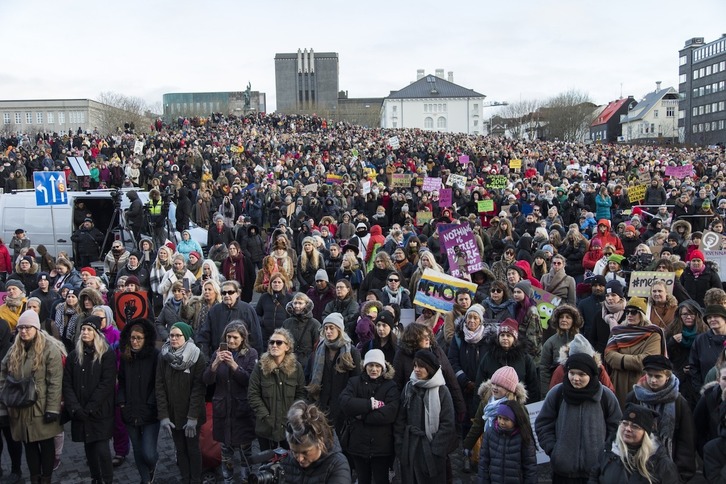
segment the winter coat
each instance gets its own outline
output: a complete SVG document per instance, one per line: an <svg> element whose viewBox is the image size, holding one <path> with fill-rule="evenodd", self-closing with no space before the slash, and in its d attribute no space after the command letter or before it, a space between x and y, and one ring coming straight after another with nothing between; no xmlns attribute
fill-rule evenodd
<svg viewBox="0 0 726 484"><path fill-rule="evenodd" d="M611 216L612 198L608 196L603 197L599 194L595 196L596 210L595 215L597 219L605 219L610 220Z"/></svg>
<svg viewBox="0 0 726 484"><path fill-rule="evenodd" d="M63 366L61 353L57 347L46 341L38 369L33 374L32 367L36 355L32 346L28 349L27 357L23 362L20 374L12 375L17 378L29 377L32 373L35 378L37 397L36 403L32 407L22 408L9 408L0 402L0 416L9 416L10 422L10 431L14 440L18 442L35 442L49 439L63 431L58 420L49 424L44 423L44 416L45 412L61 413L61 402L63 390ZM0 388L4 387L8 373L8 358L4 357L0 369ZM46 334L46 338L52 337Z"/></svg>
<svg viewBox="0 0 726 484"><path fill-rule="evenodd" d="M706 443L718 436L719 417L719 408L724 402L723 393L717 382L712 382L705 385L701 392L701 397L696 405L693 414L694 428L696 436L696 449L701 457L703 457L703 450Z"/></svg>
<svg viewBox="0 0 726 484"><path fill-rule="evenodd" d="M478 475L479 483L486 484L536 484L538 480L536 452L536 447L533 440L528 445L524 445L521 433L510 430L502 430L496 423L491 429L484 433L480 449Z"/></svg>
<svg viewBox="0 0 726 484"><path fill-rule="evenodd" d="M448 354L448 359L454 372L467 406L467 415L470 417L474 415L479 401L475 384L478 369L482 359L488 348L485 338L476 343L470 343L465 340L463 329L459 328L456 333L449 347ZM471 391L466 390L471 387Z"/></svg>
<svg viewBox="0 0 726 484"><path fill-rule="evenodd" d="M564 278L555 283L555 274L552 270L543 276L542 277L541 282L544 290L551 293L556 296L560 297L563 303L574 305L576 305L576 286L574 278L565 273Z"/></svg>
<svg viewBox="0 0 726 484"><path fill-rule="evenodd" d="M280 462L285 474L285 482L292 482L300 484L349 484L351 481L351 470L347 458L342 452L338 439L334 436L334 444L328 453L322 454L320 458L309 466L305 468L300 467L296 461L294 455L290 453Z"/></svg>
<svg viewBox="0 0 726 484"><path fill-rule="evenodd" d="M65 408L71 417L71 433L73 441L88 443L110 439L113 433L114 413L114 392L117 374L116 353L109 347L98 361L93 361L93 348L84 346L83 363L78 363L77 350L74 350L67 356L63 379L63 393Z"/></svg>
<svg viewBox="0 0 726 484"><path fill-rule="evenodd" d="M504 366L509 366L514 368L518 376L519 381L523 383L528 394L528 403L540 401L540 391L539 380L537 374L537 370L531 357L527 354L525 346L517 341L512 348L506 351L499 345L495 335L487 339L488 349L481 361L477 372L476 381L477 386L491 378L495 371Z"/></svg>
<svg viewBox="0 0 726 484"><path fill-rule="evenodd" d="M302 367L291 352L286 354L281 364L277 366L269 353L264 353L254 368L249 383L248 397L249 403L256 417L255 432L258 437L278 441L285 441L285 425L287 421L287 411L295 401L305 398L305 381Z"/></svg>
<svg viewBox="0 0 726 484"><path fill-rule="evenodd" d="M539 445L549 457L553 473L560 476L574 478L586 478L589 474L590 470L597 462L598 452L605 440L614 437L622 415L617 399L611 391L601 385L594 395L579 405L570 404L564 399L562 383L554 387L547 395L535 422L535 429Z"/></svg>
<svg viewBox="0 0 726 484"><path fill-rule="evenodd" d="M475 415L471 420L472 425L468 433L463 440L462 445L464 449L471 450L477 441L483 434L485 426L485 422L483 418L483 412L485 407L489 402L492 396L492 382L486 381L478 387L477 393L480 399L478 405ZM527 398L527 393L522 382L517 384L515 391L512 394L512 399L525 406Z"/></svg>
<svg viewBox="0 0 726 484"><path fill-rule="evenodd" d="M235 280L240 283L241 291L239 299L247 303L252 301L254 285L256 278L255 264L243 254L239 254L237 258L228 257L224 259L220 273L226 280Z"/></svg>
<svg viewBox="0 0 726 484"><path fill-rule="evenodd" d="M143 426L157 422L157 410L155 386L155 382L159 353L155 345L156 333L152 324L148 320L138 319L132 324L127 324L121 332L121 336L119 349L122 354L119 365L117 402L120 407L122 419L126 425L135 426ZM137 352L130 351L126 357L126 350L130 345L131 328L137 324L142 325L145 337L142 349Z"/></svg>
<svg viewBox="0 0 726 484"><path fill-rule="evenodd" d="M726 484L726 425L722 424L719 428L719 436L708 443L704 448L704 476L710 483L721 484Z"/></svg>
<svg viewBox="0 0 726 484"><path fill-rule="evenodd" d="M131 269L128 264L128 263L121 268L120 268L117 274L117 279L123 276L135 276L139 279L140 290L144 291L150 289L149 282L150 277L149 272L143 265L139 265L135 268Z"/></svg>
<svg viewBox="0 0 726 484"><path fill-rule="evenodd" d="M558 253L566 258L566 262L565 269L567 274L573 277L583 275L584 271L583 260L587 252L587 241L581 240L577 245L573 245L570 243L565 243L560 246Z"/></svg>
<svg viewBox="0 0 726 484"><path fill-rule="evenodd" d="M689 373L691 377L692 384L695 389L700 389L704 383L704 377L714 366L718 357L724 350L724 344L726 341L726 336L717 335L710 329L704 333L698 335L694 341L690 351L689 362L690 369Z"/></svg>
<svg viewBox="0 0 726 484"><path fill-rule="evenodd" d="M203 373L208 360L204 352L200 352L197 361L187 370L175 370L161 355L158 361L155 382L155 388L159 420L167 418L174 424L177 430L181 430L189 418L196 418L198 428L206 421L205 399L206 387L203 381ZM195 344L190 339L186 344Z"/></svg>
<svg viewBox="0 0 726 484"><path fill-rule="evenodd" d="M216 356L216 351L210 359L203 375L203 381L206 386L214 385L213 408L213 436L214 440L229 446L237 446L250 443L255 439L255 417L248 400L248 392L250 376L257 362L257 351L251 348L246 350L233 352L234 361L239 367L233 371L227 363L221 362L215 371L211 368Z"/></svg>
<svg viewBox="0 0 726 484"><path fill-rule="evenodd" d="M401 296L401 300L398 306L402 309L412 309L413 307L409 291L408 289L402 287L400 288ZM382 291L381 298L381 303L385 306L390 305L390 296L384 287Z"/></svg>
<svg viewBox="0 0 726 484"><path fill-rule="evenodd" d="M261 263L266 254L265 249L265 244L259 232L259 228L254 225L250 225L247 229L247 236L242 241L238 240L243 252L252 263L257 264Z"/></svg>
<svg viewBox="0 0 726 484"><path fill-rule="evenodd" d="M183 310L184 302L182 301L177 310L173 302L173 298L166 301L155 321L157 340L163 342L169 338L169 331L174 324L181 321L193 326L193 321L182 316L186 313Z"/></svg>
<svg viewBox="0 0 726 484"><path fill-rule="evenodd" d="M547 391L551 390L557 384L562 383L565 377L566 373L564 366L569 355L569 343L567 345L560 347L559 354L558 365L552 374L550 381L549 387ZM598 378L601 384L609 389L614 393L615 390L611 380L602 362L601 354L598 352L594 352L593 358L598 366L599 370Z"/></svg>
<svg viewBox="0 0 726 484"><path fill-rule="evenodd" d="M722 288L722 282L718 274L710 264L706 263L704 270L698 278L695 277L689 266L684 270L680 278L681 283L692 299L696 301L700 306L704 307L704 297L706 292L712 288Z"/></svg>
<svg viewBox="0 0 726 484"><path fill-rule="evenodd" d="M322 321L330 314L334 312L338 312L343 316L345 328L349 335L354 332L354 328L358 318L360 307L359 305L351 293L344 299L335 298L326 305L322 313ZM349 332L349 328L353 328L353 331Z"/></svg>
<svg viewBox="0 0 726 484"><path fill-rule="evenodd" d="M546 395L550 388L550 382L554 371L558 365L558 357L560 353L560 349L565 345L569 345L575 334L572 330L567 332L559 332L551 336L543 345L539 368L540 390L540 395Z"/></svg>
<svg viewBox="0 0 726 484"><path fill-rule="evenodd" d="M318 290L317 285L315 287L311 287L306 293L313 303L312 313L314 318L322 322L324 311L327 305L336 298L334 286L328 283L325 290L321 291Z"/></svg>
<svg viewBox="0 0 726 484"><path fill-rule="evenodd" d="M255 307L255 310L260 320L262 337L263 342L267 342L275 329L280 328L285 320L288 316L286 309L287 304L292 300L292 295L284 291L279 293L264 292L259 299Z"/></svg>
<svg viewBox="0 0 726 484"><path fill-rule="evenodd" d="M350 439L345 449L348 454L365 458L393 456L394 452L393 426L397 417L400 401L400 392L393 379L393 367L387 363L384 373L373 381L364 371L360 376L352 377L340 397L340 406L350 428ZM371 397L383 402L384 406L374 410L371 406Z"/></svg>
<svg viewBox="0 0 726 484"><path fill-rule="evenodd" d="M236 304L230 307L223 303L217 303L209 310L206 321L204 321L195 335L195 341L205 355L210 356L217 347L221 341L224 329L232 320L242 320L246 325L249 335L249 344L260 353L262 349L263 345L259 320L256 312L249 304L238 299Z"/></svg>
<svg viewBox="0 0 726 484"><path fill-rule="evenodd" d="M605 445L605 449L597 455L597 465L592 468L588 484L677 484L681 482L675 465L668 455L664 448L657 443L655 453L647 460L647 468L653 479L652 483L638 472L630 473L625 467L619 455L619 450L613 441L608 441Z"/></svg>
<svg viewBox="0 0 726 484"><path fill-rule="evenodd" d="M307 368L311 355L314 351L320 338L321 323L316 319L312 317L312 304L307 305L303 314L297 315L293 312L292 301L286 305L286 311L289 316L283 323L282 327L287 330L292 334L294 342L294 349L295 355L303 368Z"/></svg>

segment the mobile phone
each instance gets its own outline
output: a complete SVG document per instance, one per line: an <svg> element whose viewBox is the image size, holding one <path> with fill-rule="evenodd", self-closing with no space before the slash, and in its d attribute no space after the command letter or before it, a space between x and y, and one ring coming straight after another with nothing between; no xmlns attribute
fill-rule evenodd
<svg viewBox="0 0 726 484"><path fill-rule="evenodd" d="M187 278L183 279L183 287L186 292L190 291L190 282Z"/></svg>
<svg viewBox="0 0 726 484"><path fill-rule="evenodd" d="M226 343L220 343L219 347L219 351L228 351L228 344Z"/></svg>

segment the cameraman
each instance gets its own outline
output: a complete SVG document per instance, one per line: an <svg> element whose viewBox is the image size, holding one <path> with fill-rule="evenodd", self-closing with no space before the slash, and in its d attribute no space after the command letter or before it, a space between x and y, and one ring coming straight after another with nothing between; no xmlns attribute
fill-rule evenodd
<svg viewBox="0 0 726 484"><path fill-rule="evenodd" d="M347 459L343 454L333 428L329 425L325 414L313 404L308 404L301 400L295 402L290 408L287 414L286 438L290 448L290 452L281 462L287 482L310 482L334 484L347 484L351 482L351 472Z"/></svg>
<svg viewBox="0 0 726 484"><path fill-rule="evenodd" d="M140 239L140 235L144 220L144 215L143 204L139 198L138 193L134 190L130 190L125 194L131 203L129 208L125 210L125 216L128 227L133 233L134 238L137 243Z"/></svg>
<svg viewBox="0 0 726 484"><path fill-rule="evenodd" d="M169 208L168 199L169 195L165 194L164 201L160 192L156 187L149 191L149 199L146 205L147 222L152 235L154 246L158 248L164 244L166 240L166 236L164 232L166 216Z"/></svg>

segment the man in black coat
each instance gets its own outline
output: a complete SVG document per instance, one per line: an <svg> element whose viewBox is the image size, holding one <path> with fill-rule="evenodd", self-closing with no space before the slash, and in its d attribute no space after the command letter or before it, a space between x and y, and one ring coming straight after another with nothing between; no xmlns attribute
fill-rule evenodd
<svg viewBox="0 0 726 484"><path fill-rule="evenodd" d="M597 275L587 279L585 282L591 284L591 295L579 301L577 307L583 317L584 323L583 327L580 332L585 335L590 334L590 328L595 320L597 315L601 313L602 308L602 304L605 298L605 290L606 282L605 277L601 275Z"/></svg>
<svg viewBox="0 0 726 484"><path fill-rule="evenodd" d="M135 239L138 243L143 224L144 218L143 204L135 190L130 190L125 194L131 203L129 208L125 212L126 221L129 227L132 231Z"/></svg>
<svg viewBox="0 0 726 484"><path fill-rule="evenodd" d="M85 267L90 265L90 263L99 259L100 246L103 242L104 234L95 227L92 219L87 217L78 229L72 234L71 239L75 244L76 252L78 258L77 267Z"/></svg>
<svg viewBox="0 0 726 484"><path fill-rule="evenodd" d="M176 230L180 232L189 228L189 223L191 218L192 206L192 202L190 198L190 193L187 187L180 188L176 205Z"/></svg>

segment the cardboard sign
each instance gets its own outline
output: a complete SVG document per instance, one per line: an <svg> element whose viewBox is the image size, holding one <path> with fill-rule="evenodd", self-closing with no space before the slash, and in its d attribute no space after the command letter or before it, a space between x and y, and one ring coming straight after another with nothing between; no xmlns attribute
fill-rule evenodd
<svg viewBox="0 0 726 484"><path fill-rule="evenodd" d="M371 192L371 181L367 180L367 181L362 182L362 194L365 195L366 195Z"/></svg>
<svg viewBox="0 0 726 484"><path fill-rule="evenodd" d="M309 193L317 193L318 189L318 184L316 183L312 183L314 184L309 184L304 186L302 191L303 195L305 195Z"/></svg>
<svg viewBox="0 0 726 484"><path fill-rule="evenodd" d="M512 159L511 161L510 159L509 165L510 169L521 169L522 165L522 160L520 159Z"/></svg>
<svg viewBox="0 0 726 484"><path fill-rule="evenodd" d="M651 181L651 174L648 168L645 168L638 171L638 180L640 184L649 184Z"/></svg>
<svg viewBox="0 0 726 484"><path fill-rule="evenodd" d="M703 250L704 255L708 260L713 262L717 264L719 271L719 275L722 281L726 280L726 250Z"/></svg>
<svg viewBox="0 0 726 484"><path fill-rule="evenodd" d="M464 189L467 181L467 177L465 176L454 174L448 176L446 186L456 186L460 188L460 189Z"/></svg>
<svg viewBox="0 0 726 484"><path fill-rule="evenodd" d="M529 415L531 427L533 430L535 427L535 421L543 406L544 400L544 395L543 400L533 403L526 405ZM535 440L537 464L547 463L550 461L549 457L540 446L535 432L533 432Z"/></svg>
<svg viewBox="0 0 726 484"><path fill-rule="evenodd" d="M441 208L450 207L452 206L452 189L445 188L439 191L439 205Z"/></svg>
<svg viewBox="0 0 726 484"><path fill-rule="evenodd" d="M665 175L670 177L679 178L683 178L690 177L693 173L693 164L686 164L688 165L676 166L666 166L665 171Z"/></svg>
<svg viewBox="0 0 726 484"><path fill-rule="evenodd" d="M469 163L470 159L468 155L460 155L458 159L460 163L460 164L465 165Z"/></svg>
<svg viewBox="0 0 726 484"><path fill-rule="evenodd" d="M628 195L630 203L636 203L641 200L645 199L645 193L648 185L642 185L628 186Z"/></svg>
<svg viewBox="0 0 726 484"><path fill-rule="evenodd" d="M392 176L392 187L397 188L409 188L411 185L412 174L405 174L393 173Z"/></svg>
<svg viewBox="0 0 726 484"><path fill-rule="evenodd" d="M503 189L507 187L508 181L506 176L502 175L492 175L487 177L486 186L489 188L499 189Z"/></svg>
<svg viewBox="0 0 726 484"><path fill-rule="evenodd" d="M706 230L703 234L699 248L700 250L719 251L726 250L726 238L722 235L712 231Z"/></svg>
<svg viewBox="0 0 726 484"><path fill-rule="evenodd" d="M416 213L416 226L421 226L427 223L430 223L433 217L433 212L427 211L419 211L417 212Z"/></svg>
<svg viewBox="0 0 726 484"><path fill-rule="evenodd" d="M118 329L122 330L128 321L140 318L148 318L149 313L148 296L146 291L128 292L117 293L114 299L114 316Z"/></svg>
<svg viewBox="0 0 726 484"><path fill-rule="evenodd" d="M414 304L437 311L451 311L455 302L456 292L460 289L464 289L468 290L473 298L478 285L427 268L419 281L414 301Z"/></svg>
<svg viewBox="0 0 726 484"><path fill-rule="evenodd" d="M490 212L494 210L494 201L490 199L486 199L488 200L483 200L477 201L477 208L478 212Z"/></svg>
<svg viewBox="0 0 726 484"><path fill-rule="evenodd" d="M139 140L135 141L134 146L133 152L138 155L142 154L144 145L145 144L141 141L137 141Z"/></svg>
<svg viewBox="0 0 726 484"><path fill-rule="evenodd" d="M389 138L388 143L393 149L397 149L400 148L400 142L398 137L396 136Z"/></svg>
<svg viewBox="0 0 726 484"><path fill-rule="evenodd" d="M667 293L672 296L673 292L673 288L675 277L675 272L669 272L641 271L635 271L631 273L631 278L628 290L628 297L637 297L648 298L650 295L652 285L657 281L665 281Z"/></svg>
<svg viewBox="0 0 726 484"><path fill-rule="evenodd" d="M438 191L441 187L441 178L435 177L424 177L422 188L424 192L429 192Z"/></svg>
<svg viewBox="0 0 726 484"><path fill-rule="evenodd" d="M470 225L466 224L461 225L455 224L441 224L437 226L441 243L442 251L446 253L449 263L449 273L455 277L463 277L483 269L484 265L473 233Z"/></svg>

